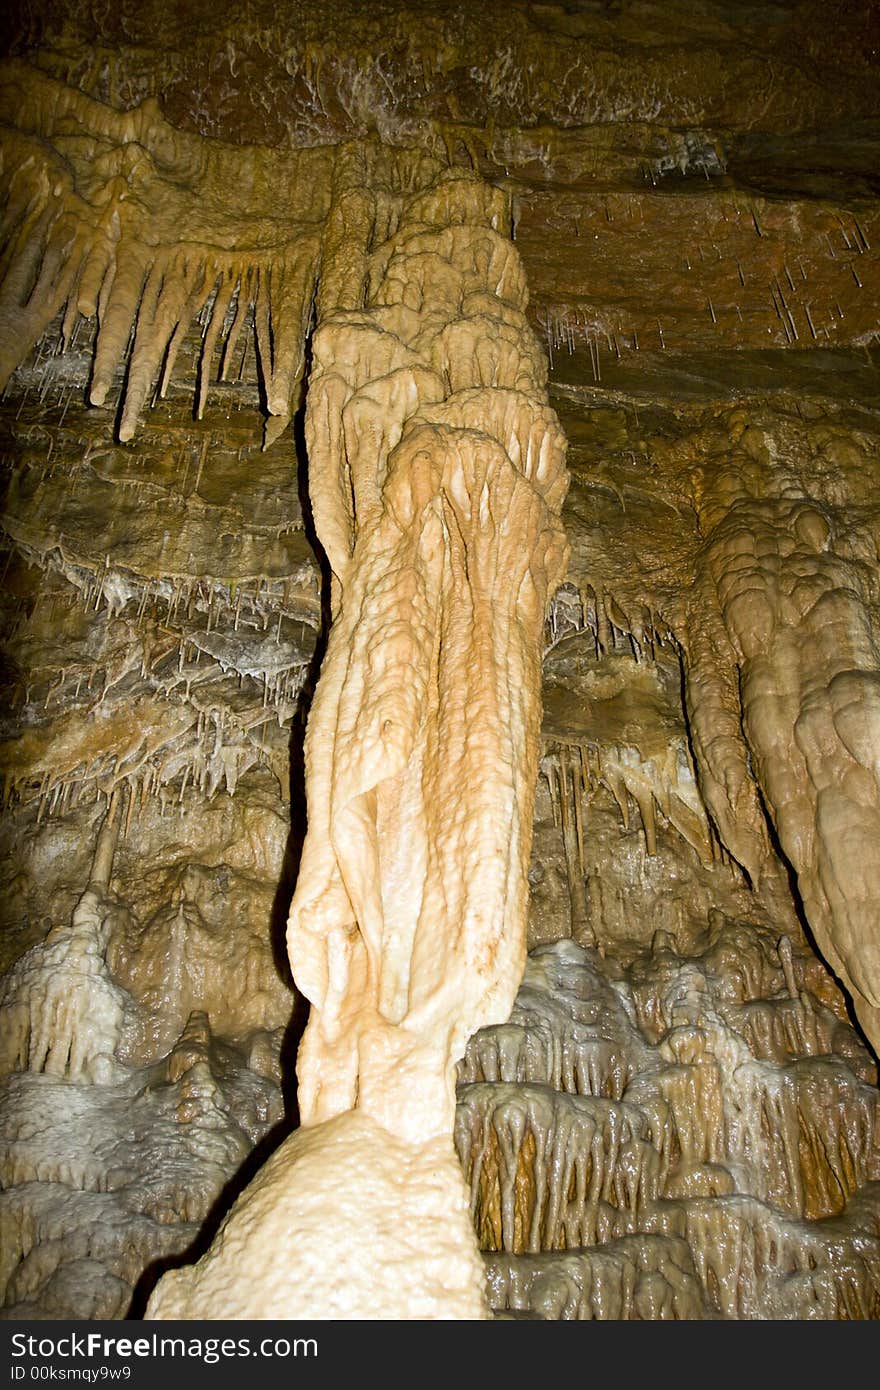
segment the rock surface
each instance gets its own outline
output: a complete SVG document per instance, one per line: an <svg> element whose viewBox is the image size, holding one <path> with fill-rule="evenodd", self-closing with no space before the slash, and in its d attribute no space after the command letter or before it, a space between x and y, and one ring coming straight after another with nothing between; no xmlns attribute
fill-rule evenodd
<svg viewBox="0 0 880 1390"><path fill-rule="evenodd" d="M301 1061L303 1118L316 1122L363 1099L398 1138L350 1116L337 1131L375 1155L386 1186L418 1176L420 1144L453 1126L453 1066L460 1055L456 1133L493 1308L504 1317L877 1318L880 1278L875 1051L880 1044L877 496L880 108L876 19L871 6L693 4L442 6L252 4L238 9L39 2L6 12L0 343L3 471L2 1024L3 1317L118 1317L141 1312L161 1270L203 1254L230 1202L298 1119L291 1068L308 1004L316 1004ZM406 1316L440 1316L446 1246L387 1231L388 1261L407 1263ZM215 1253L160 1287L156 1308L223 1285ZM483 1315L463 1226L453 1287L470 1290L445 1315ZM253 1202L259 1217L292 1152L311 1164L308 1129L284 1142ZM389 1315L328 1287L323 1316ZM302 730L312 705L307 849ZM294 916L292 990L283 931L302 858ZM571 558L541 626L545 594L562 578L559 506ZM257 1218L242 1198L224 1241ZM391 642L373 642L402 606L407 616ZM513 1006L526 940L526 870L530 966Z"/></svg>

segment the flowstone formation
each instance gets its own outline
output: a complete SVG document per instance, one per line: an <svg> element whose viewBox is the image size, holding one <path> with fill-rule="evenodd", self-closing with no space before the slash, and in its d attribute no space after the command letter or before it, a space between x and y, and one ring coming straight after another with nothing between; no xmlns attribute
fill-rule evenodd
<svg viewBox="0 0 880 1390"><path fill-rule="evenodd" d="M880 661L877 504L880 88L872 7L692 5L383 4L188 6L171 18L152 0L103 8L42 0L9 9L10 59L3 67L0 292L4 665L0 1101L3 1317L480 1317L562 1319L866 1319L880 1316L880 1206L877 683Z"/></svg>
<svg viewBox="0 0 880 1390"><path fill-rule="evenodd" d="M470 1243L464 1225L446 1143L455 1115L454 1068L472 1032L508 1017L525 960L528 869L540 723L540 643L547 598L562 577L567 551L557 516L565 493L564 439L545 398L545 361L525 318L526 292L518 256L503 232L504 197L468 176L443 174L406 200L400 213L374 193L362 150L345 150L338 164L322 271L306 420L312 508L332 572L333 624L305 739L309 826L288 928L294 977L313 1005L297 1064L302 1132L273 1158L258 1219L246 1192L197 1271L168 1275L150 1305L153 1316L175 1317L270 1306L283 1315L334 1308L333 1286L343 1284L339 1315L480 1316L480 1281L467 1260ZM306 1218L300 1208L315 1180L304 1165L312 1154L325 1183L336 1170L341 1145L357 1204L363 1245L341 1273L330 1250L353 1249L342 1231L332 1235L321 1198ZM407 1254L415 1288L394 1279L401 1256L373 1234L389 1206L414 1209L419 1239L439 1262L430 1280L446 1293L429 1297L420 1284L421 1253ZM283 1193L289 1186L295 1217L288 1239L310 1270L309 1291L286 1289L278 1267L263 1267ZM394 1183L380 1171L374 1152L396 1152ZM231 1291L254 1260L245 1303Z"/></svg>
<svg viewBox="0 0 880 1390"><path fill-rule="evenodd" d="M876 1074L844 1016L830 1007L810 956L755 922L747 930L716 912L699 938L656 941L650 959L564 940L534 949L511 1020L474 1037L461 1070L456 1140L471 1185L472 1209L486 1260L492 1306L500 1313L549 1319L877 1318L880 1271Z"/></svg>
<svg viewBox="0 0 880 1390"><path fill-rule="evenodd" d="M454 1110L453 1068L475 1027L507 1017L524 963L528 866L540 720L540 643L547 597L562 577L567 552L557 516L566 490L563 436L545 398L546 363L525 318L526 292L519 258L504 233L504 197L470 178L446 175L410 201L393 235L336 284L330 258L328 302L315 335L306 425L314 515L333 573L336 613L306 738L309 829L291 914L290 943L295 976L314 1005L298 1062L301 1117L309 1124L357 1105L399 1135L417 1139L450 1130ZM336 253L345 264L354 256L350 230Z"/></svg>

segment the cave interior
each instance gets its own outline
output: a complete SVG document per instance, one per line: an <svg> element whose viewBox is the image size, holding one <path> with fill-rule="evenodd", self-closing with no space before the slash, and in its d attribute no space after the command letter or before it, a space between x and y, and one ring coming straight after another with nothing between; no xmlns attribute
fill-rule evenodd
<svg viewBox="0 0 880 1390"><path fill-rule="evenodd" d="M15 0L0 23L0 406L3 705L0 709L0 1318L12 1320L273 1316L642 1320L866 1320L880 1315L880 9L874 1L406 0L163 5L160 0ZM230 1282L222 1241L244 1271L270 1263L276 1307L258 1273ZM304 1229L275 1247L289 1199Z"/></svg>

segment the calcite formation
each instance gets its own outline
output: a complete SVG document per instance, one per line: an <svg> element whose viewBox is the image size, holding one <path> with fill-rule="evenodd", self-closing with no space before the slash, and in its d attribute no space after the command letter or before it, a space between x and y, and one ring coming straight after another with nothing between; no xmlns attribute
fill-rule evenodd
<svg viewBox="0 0 880 1390"><path fill-rule="evenodd" d="M717 921L691 957L659 950L647 970L622 967L621 959L564 941L534 951L510 1022L475 1036L462 1066L456 1139L470 1182L494 1307L546 1318L709 1318L876 1317L878 1267L877 1090L832 1053L842 1046L821 1037L823 1028L843 1029L804 985L805 960L755 927L749 940L733 942L729 925ZM719 985L718 962L726 947L736 951L745 972L739 989ZM794 988L787 999L778 986L786 975Z"/></svg>
<svg viewBox="0 0 880 1390"><path fill-rule="evenodd" d="M876 1318L880 1312L878 734L877 275L877 38L871 13L781 2L769 17L726 4L609 7L355 5L214 7L40 2L13 12L1 87L0 330L4 657L0 1105L4 1317L153 1317Z"/></svg>
<svg viewBox="0 0 880 1390"><path fill-rule="evenodd" d="M241 183L234 207L223 192L232 170L222 148L188 138L164 122L155 102L147 101L130 113L116 113L80 94L13 65L4 72L2 116L20 132L6 150L7 203L2 232L6 241L0 380L4 381L63 307L62 339L73 334L78 315L99 319L88 396L91 405L104 405L120 362L126 357L126 379L117 431L120 441L130 441L147 398L165 395L185 333L196 315L203 315L203 343L195 413L201 417L215 349L223 328L221 377L231 369L245 313L251 306L269 413L289 418L292 394L302 371L304 338L313 295L321 220L327 209L326 152L291 153L285 170L265 152L235 152Z"/></svg>
<svg viewBox="0 0 880 1390"><path fill-rule="evenodd" d="M704 527L707 539L703 564L714 589L738 677L742 722L757 775L782 846L796 872L806 912L826 960L849 987L863 1029L877 1047L880 1043L880 942L872 926L879 868L874 847L879 796L877 750L880 745L877 698L880 663L868 605L871 582L857 559L835 544L831 517L822 502L778 468L772 482L764 469L739 465L707 489ZM725 758L721 778L745 784Z"/></svg>
<svg viewBox="0 0 880 1390"><path fill-rule="evenodd" d="M524 316L526 297L520 262L503 232L505 205L498 193L467 177L446 175L410 200L393 234L357 265L354 235L346 236L337 255L355 263L348 284L330 256L332 298L315 334L306 423L313 513L333 574L336 614L309 723L306 747L309 829L292 909L289 939L294 975L314 1006L298 1060L301 1117L310 1124L356 1106L413 1141L450 1130L454 1109L454 1066L475 1027L507 1017L517 987L525 951L526 889L540 716L540 638L547 595L562 577L566 549L557 517L566 489L563 436L546 402L544 363Z"/></svg>
<svg viewBox="0 0 880 1390"><path fill-rule="evenodd" d="M444 1306L392 1278L401 1254L370 1237L370 1220L390 1206L420 1211L422 1237L436 1256L448 1316L480 1316L480 1284L450 1231L456 1184L431 1201L420 1172L444 1173L443 1144L455 1117L454 1067L474 1029L508 1017L525 957L527 880L540 724L540 640L547 597L561 579L567 551L557 516L566 490L563 436L546 402L544 360L525 318L526 294L519 259L503 233L504 199L469 176L441 174L394 210L373 196L362 151L343 151L323 263L306 419L311 505L332 573L333 624L307 731L306 765L309 824L288 930L294 978L314 1005L297 1062L300 1122L317 1130L277 1155L267 1194L291 1186L295 1216L285 1222L304 1248L319 1234L329 1250L348 1243L329 1226L322 1200L309 1218L295 1194L313 1183L308 1155L325 1176L334 1134L347 1134L365 1246L350 1270L309 1273L309 1296L283 1282L269 1306L283 1315L365 1309L357 1291L378 1283L367 1304L388 1316L423 1316ZM268 1239L275 1198L264 1195L255 1233L252 1194L247 1193L182 1297L163 1284L149 1307L153 1316L222 1315L259 1305L256 1285L243 1306L230 1290ZM401 1141L402 1196L370 1153ZM339 1307L326 1283L330 1276L350 1289ZM360 1133L351 1112L368 1116L379 1128Z"/></svg>
<svg viewBox="0 0 880 1390"><path fill-rule="evenodd" d="M194 1268L167 1273L149 1304L151 1318L321 1319L482 1319L485 1315L483 1277L458 1164L445 1134L419 1144L400 1139L363 1110L347 1110L322 1124L300 1129L276 1150L228 1216L209 1252Z"/></svg>

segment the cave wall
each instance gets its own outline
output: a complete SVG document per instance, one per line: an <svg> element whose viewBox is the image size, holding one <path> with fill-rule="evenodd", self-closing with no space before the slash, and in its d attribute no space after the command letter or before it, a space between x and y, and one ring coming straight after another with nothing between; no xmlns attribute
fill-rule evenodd
<svg viewBox="0 0 880 1390"><path fill-rule="evenodd" d="M519 966L505 966L502 1006L460 1061L455 1136L494 1308L504 1317L876 1318L880 1283L878 1144L877 622L878 22L873 6L518 6L486 11L411 4L290 12L288 25L257 4L225 21L196 6L174 21L152 7L13 7L2 90L4 210L0 334L6 503L2 1063L4 1317L120 1317L140 1311L162 1267L202 1252L236 1191L298 1119L292 1065L309 998L327 995L317 954L303 946L301 994L290 981L283 934L306 831L302 738L318 672L338 670L370 633L337 623L353 544L367 553L368 599L399 542L353 484L353 512L333 479L346 420L364 459L387 458L405 425L515 436L501 394L534 391L542 429L555 411L568 440L567 566L561 587L524 641L525 666L543 656L543 722L531 849L527 972L508 1022ZM513 243L526 280L492 304L473 235L446 256L472 278L468 313L394 248L435 256L478 209L499 245ZM490 795L523 739L506 715L479 774L447 750L486 720L453 668L448 694L458 712L436 782ZM420 1008L470 1019L448 1059L481 1021L473 960L450 949ZM360 794L358 758L397 777L404 762L355 719L341 765ZM328 784L315 797L299 901L326 874ZM374 999L399 1022L408 979L400 948ZM345 345L390 327L412 352L388 361ZM529 507L510 502L512 555L530 534ZM458 891L455 836L436 891ZM328 779L334 754L321 752L310 775ZM400 856L420 835L408 817ZM462 400L490 388L496 405Z"/></svg>

